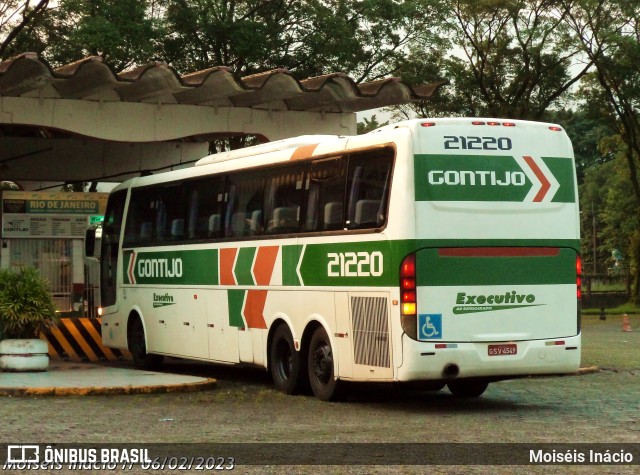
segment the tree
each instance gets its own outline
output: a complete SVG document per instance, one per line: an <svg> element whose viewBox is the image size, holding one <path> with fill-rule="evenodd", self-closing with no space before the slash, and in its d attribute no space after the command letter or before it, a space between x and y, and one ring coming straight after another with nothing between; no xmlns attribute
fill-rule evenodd
<svg viewBox="0 0 640 475"><path fill-rule="evenodd" d="M628 251L632 258L631 266L635 271L634 300L640 303L640 218L640 184L637 161L640 157L640 8L634 0L577 0L572 6L567 18L584 53L595 68L593 80L586 91L590 93L590 100L596 100L602 105L603 119L614 126L618 135L619 152L624 158L627 169L627 177L634 199L632 208L626 210L627 222L632 223L635 231L630 236L626 233Z"/></svg>
<svg viewBox="0 0 640 475"><path fill-rule="evenodd" d="M435 9L432 2L424 0L313 0L305 2L294 0L243 0L232 2L217 0L159 0L165 12L162 28L166 32L162 45L162 57L180 71L192 71L217 66L228 66L237 74L244 75L275 68L288 68L298 79L339 71L347 72L358 82L380 78L395 71L405 48L424 28Z"/></svg>
<svg viewBox="0 0 640 475"><path fill-rule="evenodd" d="M101 56L117 73L136 65L148 63L154 56L157 33L147 8L150 1L110 0L61 0L55 14L55 28L43 33L52 40L44 55L54 64L65 64L87 56Z"/></svg>
<svg viewBox="0 0 640 475"><path fill-rule="evenodd" d="M621 154L614 159L600 165L589 168L584 174L584 181L579 190L581 214L582 241L581 245L584 262L584 268L587 273L601 274L610 266L609 259L614 249L620 249L628 256L630 242L638 223L637 217L633 214L634 202L627 170L624 163L624 156Z"/></svg>
<svg viewBox="0 0 640 475"><path fill-rule="evenodd" d="M595 101L587 101L582 103L575 109L568 109L549 111L545 117L551 122L561 124L571 139L575 157L578 185L583 184L585 173L589 170L605 163L615 158L615 154L608 144L608 140L616 133L610 124L602 120L599 104Z"/></svg>
<svg viewBox="0 0 640 475"><path fill-rule="evenodd" d="M49 12L49 0L41 0L34 2L30 0L5 0L0 3L0 59L6 59L18 53L24 52L19 45L16 49L16 43L25 44L28 42L20 42L20 38L27 38L31 36L30 33Z"/></svg>
<svg viewBox="0 0 640 475"><path fill-rule="evenodd" d="M540 120L552 106L560 108L562 99L567 97L570 90L589 69L590 63L579 65L579 47L573 43L565 23L568 8L557 8L557 2L549 0L446 0L448 16L441 20L452 45L442 63L442 71L451 84L443 93L444 97L440 105L445 113ZM407 63L424 65L433 60L432 56L422 54L425 44L415 46Z"/></svg>
<svg viewBox="0 0 640 475"><path fill-rule="evenodd" d="M377 116L375 114L368 118L364 116L362 122L357 122L357 134L359 135L367 133L377 129L378 128L383 126L388 125L388 121L381 123L378 120Z"/></svg>

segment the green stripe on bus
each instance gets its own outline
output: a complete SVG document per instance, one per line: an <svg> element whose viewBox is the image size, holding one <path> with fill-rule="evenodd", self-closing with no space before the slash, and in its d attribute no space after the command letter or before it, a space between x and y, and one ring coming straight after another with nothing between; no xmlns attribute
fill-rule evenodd
<svg viewBox="0 0 640 475"><path fill-rule="evenodd" d="M386 286L397 285L397 266L393 267L392 241L367 241L363 242L335 243L307 245L300 268L303 286Z"/></svg>
<svg viewBox="0 0 640 475"><path fill-rule="evenodd" d="M302 252L303 246L301 245L287 245L282 247L282 284L285 286L300 286L301 284L297 274L297 266Z"/></svg>
<svg viewBox="0 0 640 475"><path fill-rule="evenodd" d="M551 202L571 203L575 202L575 197L574 176L575 170L571 160L563 157L543 157L541 158L560 184L560 187L553 198Z"/></svg>
<svg viewBox="0 0 640 475"><path fill-rule="evenodd" d="M199 250L161 251L147 252L141 251L135 253L135 261L130 269L130 257L133 252L129 251L124 252L123 282L130 283L129 272L131 271L137 284L197 285L217 285L219 281L218 276L218 249L202 249Z"/></svg>
<svg viewBox="0 0 640 475"><path fill-rule="evenodd" d="M580 249L580 239L481 239L417 239L412 249L435 248L463 247L548 247L569 248L574 249L578 253Z"/></svg>
<svg viewBox="0 0 640 475"><path fill-rule="evenodd" d="M507 202L522 202L534 185L527 175L531 170L525 171L513 156L505 155L460 155L438 154L416 154L414 163L415 171L415 195L417 201L464 201L479 202L484 201ZM574 171L573 161L566 157L540 157L560 186L551 200L551 202L575 203Z"/></svg>
<svg viewBox="0 0 640 475"><path fill-rule="evenodd" d="M485 247L555 247L563 249L561 255L568 251L568 259L575 261L575 255L581 243L576 239L505 240L501 239L479 240L459 239L409 240L353 242L299 245L287 245L282 247L282 286L335 286L392 287L398 285L400 263L405 256L413 252L437 252L437 248L466 247L470 248ZM133 270L136 284L187 285L219 285L218 269L219 249L184 249L179 251L136 252ZM454 264L461 268L451 271L449 266L455 263L449 258L444 261L430 259L427 273L419 273L420 277L447 280L452 273L463 276L475 270L465 268L473 259L466 258ZM239 248L234 271L238 284L247 287L255 286L252 269L257 247ZM123 283L129 283L129 257L133 251L125 251L123 262ZM556 271L542 267L537 272L552 274ZM573 273L571 279L567 276L558 276L563 283L575 278ZM523 260L516 260L515 263L529 264ZM299 266L303 281L297 276ZM524 278L531 271L522 271ZM553 270L561 264L553 263ZM167 268L174 277L167 276ZM570 266L560 265L572 269L575 262ZM439 267L445 262L447 267ZM549 279L557 278L550 274ZM471 278L477 278L472 272ZM478 273L486 270L478 269ZM181 274L175 275L179 269Z"/></svg>
<svg viewBox="0 0 640 475"><path fill-rule="evenodd" d="M542 285L575 283L576 275L575 263L577 254L571 249L560 249L557 256L536 256L510 257L500 256L464 257L440 256L437 249L425 249L418 252L416 256L417 278L417 286L449 286L472 285L527 285L542 284Z"/></svg>
<svg viewBox="0 0 640 475"><path fill-rule="evenodd" d="M242 315L242 310L246 291L244 290L232 289L227 291L228 304L229 318L229 325L233 327L244 328L245 324Z"/></svg>
<svg viewBox="0 0 640 475"><path fill-rule="evenodd" d="M235 277L238 285L255 285L254 279L252 273L252 267L257 248L253 247L247 247L239 249L234 270Z"/></svg>
<svg viewBox="0 0 640 475"><path fill-rule="evenodd" d="M415 193L417 201L487 201L522 202L533 185L513 156L429 154L425 155L420 154L415 156ZM517 174L518 181L512 184L512 175ZM434 183L429 183L430 173ZM443 182L438 185L434 182Z"/></svg>

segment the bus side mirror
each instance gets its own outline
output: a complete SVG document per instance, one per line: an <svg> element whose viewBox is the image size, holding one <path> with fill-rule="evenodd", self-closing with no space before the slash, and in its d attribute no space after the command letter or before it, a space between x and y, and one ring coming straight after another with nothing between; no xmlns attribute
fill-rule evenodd
<svg viewBox="0 0 640 475"><path fill-rule="evenodd" d="M85 231L84 250L85 258L88 259L99 260L100 255L100 251L98 243L99 239L101 233L98 226L91 226Z"/></svg>

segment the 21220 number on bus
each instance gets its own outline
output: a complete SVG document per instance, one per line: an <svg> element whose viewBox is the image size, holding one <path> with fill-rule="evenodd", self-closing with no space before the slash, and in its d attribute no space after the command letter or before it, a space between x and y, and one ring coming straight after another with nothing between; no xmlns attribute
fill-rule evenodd
<svg viewBox="0 0 640 475"><path fill-rule="evenodd" d="M383 274L383 254L378 250L373 252L352 252L328 253L327 275L330 277L378 277Z"/></svg>

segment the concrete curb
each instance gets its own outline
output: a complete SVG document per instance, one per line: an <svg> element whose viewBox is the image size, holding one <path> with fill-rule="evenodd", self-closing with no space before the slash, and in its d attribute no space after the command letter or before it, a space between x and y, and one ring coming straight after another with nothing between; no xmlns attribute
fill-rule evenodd
<svg viewBox="0 0 640 475"><path fill-rule="evenodd" d="M83 396L106 395L162 394L163 393L192 392L202 391L215 388L218 380L211 378L201 382L161 385L96 387L22 387L10 388L8 387L0 388L0 396Z"/></svg>

